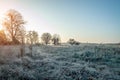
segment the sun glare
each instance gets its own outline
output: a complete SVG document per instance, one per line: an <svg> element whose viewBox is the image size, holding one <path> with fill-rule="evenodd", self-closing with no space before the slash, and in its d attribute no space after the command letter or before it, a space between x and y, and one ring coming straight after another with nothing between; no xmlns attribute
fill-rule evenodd
<svg viewBox="0 0 120 80"><path fill-rule="evenodd" d="M4 16L2 15L0 15L0 31L2 28L2 20Z"/></svg>

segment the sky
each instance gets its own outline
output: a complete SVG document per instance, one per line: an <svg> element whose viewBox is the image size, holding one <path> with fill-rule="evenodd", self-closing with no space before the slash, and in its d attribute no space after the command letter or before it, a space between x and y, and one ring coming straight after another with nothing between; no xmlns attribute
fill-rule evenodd
<svg viewBox="0 0 120 80"><path fill-rule="evenodd" d="M21 14L26 22L27 21L28 22L24 25L27 31L28 30L34 30L38 32L41 37L41 35L42 33L47 32L51 33L52 35L56 33L60 35L61 37L61 41L64 42L68 41L69 38L73 38L78 41L82 42L99 43L115 43L120 42L120 0L0 0L0 23L2 19L2 18L6 11L10 9L14 9L21 13Z"/></svg>

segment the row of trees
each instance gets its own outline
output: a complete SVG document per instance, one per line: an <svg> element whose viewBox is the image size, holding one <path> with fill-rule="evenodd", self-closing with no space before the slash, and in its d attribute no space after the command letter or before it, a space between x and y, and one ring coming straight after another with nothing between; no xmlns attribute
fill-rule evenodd
<svg viewBox="0 0 120 80"><path fill-rule="evenodd" d="M21 14L17 11L13 9L8 10L5 14L5 17L3 18L2 25L3 28L0 32L0 44L26 44L24 43L29 44L35 44L39 42L39 36L37 32L35 31L26 31L25 26L24 28L24 24L26 24L26 20L25 22ZM60 40L60 36L61 35L55 34L53 36L49 33L43 33L41 37L42 42L47 45L47 44L51 43L55 45L56 45L60 44L61 38ZM80 44L73 39L71 39L67 42L71 44L71 45L76 44Z"/></svg>
<svg viewBox="0 0 120 80"><path fill-rule="evenodd" d="M50 41L55 45L61 44L60 43L60 36L58 34L54 34L52 37L50 33L43 33L41 37L42 40L46 45L50 43Z"/></svg>
<svg viewBox="0 0 120 80"><path fill-rule="evenodd" d="M9 10L5 13L5 16L2 22L3 29L0 31L0 44L25 44L23 43L31 44L35 44L39 42L39 36L37 32L35 31L26 31L24 25L26 22L26 20L25 22L21 14L17 11L13 9L11 9ZM54 34L52 37L50 33L44 33L41 38L44 43L45 45L46 43L46 45L50 43L50 41L54 42L52 43L56 45L59 44L60 40L60 36L58 34Z"/></svg>
<svg viewBox="0 0 120 80"><path fill-rule="evenodd" d="M17 56L21 57L24 56L25 50L25 45L23 45L27 43L28 44L35 44L39 42L39 36L37 32L35 31L26 31L25 26L24 28L24 23L25 25L26 21L25 22L21 14L17 11L13 9L11 9L9 10L5 13L5 16L2 22L2 26L3 28L0 32L0 44L22 44L20 50L20 54ZM55 45L61 44L60 43L60 36L58 34L54 34L53 36L49 33L43 33L41 37L41 39L43 42L43 43L47 45L48 44L51 42ZM31 54L32 56L32 46L30 45ZM71 39L69 42L71 43Z"/></svg>
<svg viewBox="0 0 120 80"><path fill-rule="evenodd" d="M51 43L55 45L61 44L60 43L60 36L58 34L54 34L53 36L49 33L43 33L41 37L42 43L46 45ZM25 40L26 42L24 43L31 44L35 44L39 43L39 36L37 32L35 31L28 31L28 34L27 32Z"/></svg>
<svg viewBox="0 0 120 80"><path fill-rule="evenodd" d="M0 44L5 44L3 45L8 44L38 44L39 42L39 36L37 32L35 31L28 31L24 32L24 35L20 36L16 36L19 38L13 38L13 39L11 42L12 36L11 38L7 38L8 36L7 37L4 31L5 30L1 30L0 33ZM60 36L58 34L54 34L53 36L49 33L43 33L41 37L42 43L43 44L45 44L46 45L51 43L55 45L59 45L60 43Z"/></svg>

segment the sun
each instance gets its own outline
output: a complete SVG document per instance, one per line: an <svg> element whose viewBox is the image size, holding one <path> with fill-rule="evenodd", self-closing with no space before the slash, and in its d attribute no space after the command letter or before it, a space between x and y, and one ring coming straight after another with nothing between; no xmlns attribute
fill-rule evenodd
<svg viewBox="0 0 120 80"><path fill-rule="evenodd" d="M2 21L4 16L0 15L0 30L3 29L2 25Z"/></svg>

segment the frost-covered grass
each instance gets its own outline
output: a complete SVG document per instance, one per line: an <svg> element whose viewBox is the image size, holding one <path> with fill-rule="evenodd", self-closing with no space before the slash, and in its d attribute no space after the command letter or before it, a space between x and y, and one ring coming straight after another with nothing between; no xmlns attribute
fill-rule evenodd
<svg viewBox="0 0 120 80"><path fill-rule="evenodd" d="M20 53L20 46L0 46L0 80L120 80L120 45L110 45L90 44L81 44L78 46L69 46L71 45L65 46L64 45L58 46L42 46L44 45L38 46L33 46L32 52L32 56L31 53L31 49L30 51L29 46L25 46L25 52L24 57L18 58L18 56Z"/></svg>

